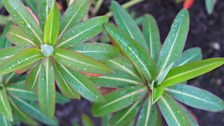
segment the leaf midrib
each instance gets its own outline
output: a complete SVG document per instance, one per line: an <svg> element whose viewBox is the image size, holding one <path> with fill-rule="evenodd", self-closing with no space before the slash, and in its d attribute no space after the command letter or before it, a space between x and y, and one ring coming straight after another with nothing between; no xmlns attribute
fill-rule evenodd
<svg viewBox="0 0 224 126"><path fill-rule="evenodd" d="M100 107L98 110L99 111L103 109L108 106L110 106L110 105L120 101L124 99L132 96L142 92L146 89L145 88L141 88L141 89L135 91L129 94L119 98L113 101L109 102L106 104Z"/></svg>

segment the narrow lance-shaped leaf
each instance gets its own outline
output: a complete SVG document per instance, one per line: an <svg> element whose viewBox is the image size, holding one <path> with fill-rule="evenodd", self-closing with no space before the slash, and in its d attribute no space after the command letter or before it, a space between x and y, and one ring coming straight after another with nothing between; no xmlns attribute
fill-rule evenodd
<svg viewBox="0 0 224 126"><path fill-rule="evenodd" d="M92 111L95 116L103 116L110 113L118 111L131 105L132 104L142 96L146 93L146 88L142 86L137 86L133 87L130 87L121 89L117 91L111 93L105 96L105 101L99 102L100 103L95 103L92 108Z"/></svg>
<svg viewBox="0 0 224 126"><path fill-rule="evenodd" d="M42 40L43 36L41 32L41 30L33 17L27 10L20 0L3 0L3 2L5 6L8 11L13 17L15 21L16 21L26 34L28 36L35 42L35 44L39 45L39 44L43 43Z"/></svg>
<svg viewBox="0 0 224 126"><path fill-rule="evenodd" d="M133 39L143 47L141 48L143 48L147 49L147 45L145 40L139 28L136 23L126 11L115 1L112 1L111 8L110 6L112 13L113 11L115 22L116 20L116 23L119 27L123 31L129 35Z"/></svg>
<svg viewBox="0 0 224 126"><path fill-rule="evenodd" d="M4 116L0 114L0 122L1 126L13 126L11 124Z"/></svg>
<svg viewBox="0 0 224 126"><path fill-rule="evenodd" d="M48 117L52 118L54 117L55 109L55 92L54 75L51 73L55 72L53 71L53 67L51 63L50 59L46 59L44 62L40 72L39 81L38 95L40 108L42 112L46 114Z"/></svg>
<svg viewBox="0 0 224 126"><path fill-rule="evenodd" d="M142 47L132 39L126 34L114 26L114 25L109 24L104 26L106 30L113 39L115 40L116 44L118 44L120 48L131 60L138 69L140 74L141 72L147 80L151 80L151 78L154 78L156 73L155 67L155 63L153 61L144 49L140 48Z"/></svg>
<svg viewBox="0 0 224 126"><path fill-rule="evenodd" d="M30 49L25 49L25 50L19 53L12 57L7 61L0 65L0 74L6 74L16 70L22 69L27 67L31 65L39 60L43 58L43 56L39 49L35 48L28 48Z"/></svg>
<svg viewBox="0 0 224 126"><path fill-rule="evenodd" d="M201 60L202 58L202 54L201 49L196 47L197 48L191 48L183 52L183 53L180 59L176 62L175 66L181 66L185 64Z"/></svg>
<svg viewBox="0 0 224 126"><path fill-rule="evenodd" d="M10 59L10 58L14 56L25 49L27 47L23 46L16 46L14 47L10 47L2 49L0 49L0 64L1 64L6 61Z"/></svg>
<svg viewBox="0 0 224 126"><path fill-rule="evenodd" d="M37 126L38 124L35 120L25 113L19 108L17 107L19 106L15 105L15 104L11 99L10 102L12 106L14 112L17 117L22 121L24 121L22 122L28 125Z"/></svg>
<svg viewBox="0 0 224 126"><path fill-rule="evenodd" d="M8 41L9 41L14 44L18 46L27 46L25 45L32 46L36 46L34 42L29 38L27 36L20 27L16 26L12 25L14 26L11 26L9 31L6 36Z"/></svg>
<svg viewBox="0 0 224 126"><path fill-rule="evenodd" d="M73 47L78 44L82 42L84 42L95 36L100 33L103 29L103 24L108 22L108 17L104 16L100 16L102 17L96 17L88 20L77 25L67 32L59 39L57 43L57 47Z"/></svg>
<svg viewBox="0 0 224 126"><path fill-rule="evenodd" d="M160 87L154 87L152 91L152 104L154 104L162 97L164 90L162 86L158 86Z"/></svg>
<svg viewBox="0 0 224 126"><path fill-rule="evenodd" d="M185 107L183 105L182 107L183 109L185 114L187 117L190 124L190 126L199 126L199 125L196 119L195 115L193 115L193 113Z"/></svg>
<svg viewBox="0 0 224 126"><path fill-rule="evenodd" d="M6 40L6 35L9 31L10 29L10 25L11 27L12 23L13 22L9 21L4 28L4 29L1 35L0 40L0 49L5 48L10 46L12 44L10 42ZM2 20L1 16L0 19Z"/></svg>
<svg viewBox="0 0 224 126"><path fill-rule="evenodd" d="M55 0L38 0L37 3L38 7L37 5L38 9L38 16L40 23L40 27L41 25L42 30L44 30L44 27L46 23L46 21L50 12L50 9L53 7L54 3Z"/></svg>
<svg viewBox="0 0 224 126"><path fill-rule="evenodd" d="M224 64L224 59L222 58L210 58L212 59L208 59L195 62L191 63L181 66L171 69L166 78L162 83L161 85L165 86L163 87L168 87L176 84L179 83L183 82L201 75L206 73Z"/></svg>
<svg viewBox="0 0 224 126"><path fill-rule="evenodd" d="M224 101L213 94L205 90L201 89L188 85L177 85L173 87L166 88L165 91L172 95L173 97L182 102L188 105L196 108L215 112L224 110Z"/></svg>
<svg viewBox="0 0 224 126"><path fill-rule="evenodd" d="M100 86L103 87L116 87L114 88L120 87L118 88L129 86L144 85L144 81L140 79L134 78L134 77L130 75L125 72L119 71L115 71L115 72L111 74L107 74L102 76L96 77L92 77L91 79L95 84Z"/></svg>
<svg viewBox="0 0 224 126"><path fill-rule="evenodd" d="M3 88L1 84L0 86L0 114L1 114L9 121L13 121L13 117L11 107L9 103L8 97L7 96L6 91L4 87Z"/></svg>
<svg viewBox="0 0 224 126"><path fill-rule="evenodd" d="M140 110L141 104L140 104L141 102L140 101L136 101L134 104L129 107L122 110L113 115L110 121L112 125L113 126L127 126L134 120L136 115L137 115L139 108Z"/></svg>
<svg viewBox="0 0 224 126"><path fill-rule="evenodd" d="M178 13L172 25L169 33L164 43L160 52L159 58L157 64L160 71L164 70L168 65L178 60L181 54L185 44L186 39L188 34L189 28L189 15L187 10L183 9Z"/></svg>
<svg viewBox="0 0 224 126"><path fill-rule="evenodd" d="M24 88L12 87L7 87L7 90L10 95L14 95L22 99L26 100L33 101L37 100L37 96L34 92L27 90L22 89Z"/></svg>
<svg viewBox="0 0 224 126"><path fill-rule="evenodd" d="M56 92L56 103L59 104L64 104L69 102L71 100L67 98L60 93L58 92Z"/></svg>
<svg viewBox="0 0 224 126"><path fill-rule="evenodd" d="M212 13L214 9L215 3L216 5L216 0L205 0L205 3L206 9L208 13L208 14L212 14Z"/></svg>
<svg viewBox="0 0 224 126"><path fill-rule="evenodd" d="M129 60L123 56L121 54L119 57L109 60L107 60L109 61L105 64L114 70L117 70L125 72L131 75L136 78L140 79L140 78L136 70Z"/></svg>
<svg viewBox="0 0 224 126"><path fill-rule="evenodd" d="M46 124L51 125L55 125L58 123L54 120L49 118L38 109L32 105L21 99L15 96L13 96L12 99L15 104L23 111L27 113L35 119Z"/></svg>
<svg viewBox="0 0 224 126"><path fill-rule="evenodd" d="M60 13L55 2L54 3L54 4L50 12L45 25L44 34L44 42L51 45L54 45L58 37L60 24Z"/></svg>
<svg viewBox="0 0 224 126"><path fill-rule="evenodd" d="M70 70L63 65L61 63L59 66L58 64L58 69L61 73L62 74L65 81L67 83L74 89L79 93L85 98L91 101L98 101L102 99L102 97L101 95L92 82L82 75L80 74L76 71Z"/></svg>
<svg viewBox="0 0 224 126"><path fill-rule="evenodd" d="M84 126L94 126L94 124L90 117L89 117L85 114L83 114L81 118L82 118L82 122Z"/></svg>
<svg viewBox="0 0 224 126"><path fill-rule="evenodd" d="M110 69L102 63L98 62L95 60L80 53L75 52L71 50L59 49L57 49L54 56L57 61L73 69L75 69L79 71L82 71L91 73L95 73L104 74L110 72Z"/></svg>
<svg viewBox="0 0 224 126"><path fill-rule="evenodd" d="M138 117L137 121L137 125L140 126L158 126L158 122L159 116L160 116L158 111L156 105L152 105L152 101L151 98L152 98L151 96L147 96L147 98L143 104L143 106Z"/></svg>
<svg viewBox="0 0 224 126"><path fill-rule="evenodd" d="M183 108L174 100L169 96L166 94L165 93L158 102L159 107L166 121L169 126L190 126L190 124L188 120L187 116L184 112Z"/></svg>
<svg viewBox="0 0 224 126"><path fill-rule="evenodd" d="M59 70L56 64L54 67L54 70L56 71L54 71L57 84L57 85L64 96L69 97L67 98L80 99L80 97L79 93L70 86L63 77L62 73Z"/></svg>
<svg viewBox="0 0 224 126"><path fill-rule="evenodd" d="M119 51L114 47L108 44L100 43L94 44L88 43L90 44L82 44L78 46L76 46L72 49L75 50L77 52L78 52L90 57L99 61L106 61L110 59L112 59L118 56L119 55Z"/></svg>
<svg viewBox="0 0 224 126"><path fill-rule="evenodd" d="M36 0L24 0L24 1L32 10L33 11L35 12L33 13L37 13L37 8L36 3L37 5Z"/></svg>
<svg viewBox="0 0 224 126"><path fill-rule="evenodd" d="M72 2L72 3L67 9L62 18L62 20L60 26L60 35L59 35L60 37L67 31L80 21L85 15L88 11L89 5L88 0L76 0Z"/></svg>
<svg viewBox="0 0 224 126"><path fill-rule="evenodd" d="M148 44L149 53L153 60L154 58L155 62L158 58L159 52L160 52L161 44L159 29L157 24L156 21L152 15L148 15L148 14L144 17L143 26L143 30L144 36L146 40L147 46Z"/></svg>
<svg viewBox="0 0 224 126"><path fill-rule="evenodd" d="M41 69L42 65L43 64L39 63L35 66L34 65L34 69L33 67L32 69L28 74L27 76L25 85L26 89L33 90L35 90L38 84L39 76Z"/></svg>

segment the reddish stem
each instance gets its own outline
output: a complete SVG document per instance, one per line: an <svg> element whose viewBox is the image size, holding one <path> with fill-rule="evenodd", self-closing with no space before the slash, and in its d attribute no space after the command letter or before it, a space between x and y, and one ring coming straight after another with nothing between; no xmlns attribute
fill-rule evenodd
<svg viewBox="0 0 224 126"><path fill-rule="evenodd" d="M29 7L26 7L26 8L33 17L38 25L40 25L39 22L38 18L36 16L33 12Z"/></svg>
<svg viewBox="0 0 224 126"><path fill-rule="evenodd" d="M81 73L88 76L96 77L103 76L102 74L98 74L85 72L82 71Z"/></svg>

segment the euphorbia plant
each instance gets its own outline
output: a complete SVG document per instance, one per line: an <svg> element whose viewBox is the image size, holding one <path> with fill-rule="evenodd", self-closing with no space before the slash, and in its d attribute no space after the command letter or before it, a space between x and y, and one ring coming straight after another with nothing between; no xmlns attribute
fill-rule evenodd
<svg viewBox="0 0 224 126"><path fill-rule="evenodd" d="M82 23L78 23L84 16L88 9L88 0L77 0L70 5L60 20L60 13L54 1L46 3L47 2L40 1L40 17L36 18L29 8L28 10L19 0L3 0L4 5L19 26L13 26L6 37L17 46L14 46L0 51L4 54L1 58L0 74L3 75L17 70L24 71L30 68L26 82L26 87L31 90L37 90L40 108L47 116L52 117L54 116L55 108L55 80L61 92L67 97L72 98L79 99L80 95L91 101L99 101L102 97L101 95L91 81L80 73L91 75L92 74L104 74L111 71L108 67L90 57L95 57L101 60L115 57L118 53L117 49L109 45L101 44L90 45L88 44L79 44L86 41L100 33L103 29L103 24L107 22L108 18L103 16L94 18L91 19ZM92 54L97 45L98 48L104 48L109 49L102 52L97 50ZM40 18L40 27L39 24L39 20ZM89 48L83 48L87 46Z"/></svg>
<svg viewBox="0 0 224 126"><path fill-rule="evenodd" d="M161 125L161 120L160 111L169 126L198 126L197 122L190 112L177 101L179 101L189 106L213 112L224 110L224 101L216 96L202 89L192 86L186 84L186 81L206 73L224 64L224 58L214 58L201 60L201 53L199 48L192 48L182 53L189 29L189 18L188 11L184 9L179 12L172 25L169 33L162 47L160 41L158 28L154 18L146 14L143 25L143 35L129 14L123 10L118 3L112 2L111 10L113 11L115 20L119 28L117 28L111 24L104 25L106 30L110 36L114 44L118 46L123 54L130 60L130 62L121 57L109 61L108 64L114 68L114 73L91 79L97 84L101 86L117 88L117 90L106 95L104 101L93 105L92 110L95 116L103 116L115 112L111 119L111 125L120 126L126 126L133 122L137 126L157 126Z"/></svg>
<svg viewBox="0 0 224 126"><path fill-rule="evenodd" d="M22 122L28 125L38 125L37 121L50 125L56 125L57 121L51 119L41 112L36 105L37 98L35 93L24 89L25 83L24 77L19 76L21 75L16 75L15 73L11 73L7 75L5 75L0 77L0 98L1 96L0 103L0 124L4 126L13 125L11 124L16 124L16 122Z"/></svg>

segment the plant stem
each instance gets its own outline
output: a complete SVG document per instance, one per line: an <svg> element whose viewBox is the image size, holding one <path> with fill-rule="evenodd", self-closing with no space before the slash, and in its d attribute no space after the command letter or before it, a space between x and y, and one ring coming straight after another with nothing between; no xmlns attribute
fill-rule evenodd
<svg viewBox="0 0 224 126"><path fill-rule="evenodd" d="M139 3L143 1L144 0L134 0L130 1L122 5L123 8L126 9L132 7L134 5ZM112 12L109 12L104 15L110 17L113 15Z"/></svg>
<svg viewBox="0 0 224 126"><path fill-rule="evenodd" d="M93 11L93 15L96 15L103 3L103 0L98 0Z"/></svg>

